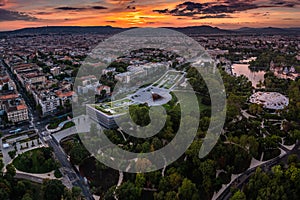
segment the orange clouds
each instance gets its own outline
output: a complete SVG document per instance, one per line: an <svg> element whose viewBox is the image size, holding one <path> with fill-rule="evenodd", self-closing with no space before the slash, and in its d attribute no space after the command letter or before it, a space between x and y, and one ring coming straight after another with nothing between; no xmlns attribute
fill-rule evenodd
<svg viewBox="0 0 300 200"><path fill-rule="evenodd" d="M251 26L258 27L269 26L288 27L300 25L300 11L299 6L300 2L296 0L233 0L199 0L191 2L184 2L177 0L156 0L152 1L130 0L106 0L99 2L95 2L91 0L86 0L84 4L80 0L75 0L71 2L66 0L56 1L50 1L38 0L33 2L33 0L21 1L13 1L19 3L15 3L5 0L0 0L1 9L5 9L4 13L19 13L28 17L23 19L15 17L7 16L5 18L11 20L6 22L2 15L0 18L1 30L7 30L30 26L78 25L81 26L94 26L109 25L121 27L128 27L137 26L141 27L152 26L173 26L177 27L182 26L207 25L217 26L223 28L236 28L244 26Z"/></svg>

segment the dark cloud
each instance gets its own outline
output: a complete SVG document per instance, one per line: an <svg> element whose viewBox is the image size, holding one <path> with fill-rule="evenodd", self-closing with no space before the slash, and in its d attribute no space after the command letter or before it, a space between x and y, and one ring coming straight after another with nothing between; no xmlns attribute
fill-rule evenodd
<svg viewBox="0 0 300 200"><path fill-rule="evenodd" d="M217 18L234 18L232 16L225 14L219 14L217 15L206 15L197 17L193 17L192 19L197 20L202 19Z"/></svg>
<svg viewBox="0 0 300 200"><path fill-rule="evenodd" d="M217 2L200 3L192 2L188 1L177 5L174 9L170 9L154 10L152 11L162 14L167 14L175 16L184 16L197 17L197 15L207 15L206 19L207 18L219 18L215 16L222 14L227 14L245 11L259 8L272 7L293 7L300 4L299 0L292 1L276 0L268 4L259 4L254 0L250 0L246 1L242 0L220 0Z"/></svg>
<svg viewBox="0 0 300 200"><path fill-rule="evenodd" d="M274 0L270 2L272 5L283 7L295 7L295 6L300 4L300 1L298 0Z"/></svg>
<svg viewBox="0 0 300 200"><path fill-rule="evenodd" d="M86 10L86 8L74 7L58 7L54 9L58 10L71 11L79 11Z"/></svg>
<svg viewBox="0 0 300 200"><path fill-rule="evenodd" d="M108 21L106 21L104 22L111 23L116 23L116 21L112 20Z"/></svg>
<svg viewBox="0 0 300 200"><path fill-rule="evenodd" d="M184 3L177 5L175 9L170 10L168 9L158 10L154 10L154 12L156 12L164 14L170 14L176 16L194 16L198 14L216 14L227 13L231 13L253 9L258 8L258 6L257 5L244 2L230 0L222 3L221 3L216 2L206 3L184 2Z"/></svg>
<svg viewBox="0 0 300 200"><path fill-rule="evenodd" d="M283 18L283 20L288 21L292 21L297 19L295 18Z"/></svg>
<svg viewBox="0 0 300 200"><path fill-rule="evenodd" d="M93 10L102 10L107 9L107 7L101 6L84 7L71 7L64 6L55 8L57 10L72 11L78 11Z"/></svg>
<svg viewBox="0 0 300 200"><path fill-rule="evenodd" d="M257 17L264 16L262 17L269 16L270 16L270 12L262 12L264 13L260 12L254 12L256 13L252 13L251 16L253 17Z"/></svg>
<svg viewBox="0 0 300 200"><path fill-rule="evenodd" d="M107 9L107 7L101 6L93 6L92 9L100 10Z"/></svg>
<svg viewBox="0 0 300 200"><path fill-rule="evenodd" d="M0 6L5 6L8 1L9 0L0 0Z"/></svg>
<svg viewBox="0 0 300 200"><path fill-rule="evenodd" d="M135 10L137 8L135 6L131 6L129 4L126 8L126 9Z"/></svg>
<svg viewBox="0 0 300 200"><path fill-rule="evenodd" d="M51 12L37 12L33 14L40 15L45 15L54 14Z"/></svg>
<svg viewBox="0 0 300 200"><path fill-rule="evenodd" d="M12 11L4 9L1 9L0 7L0 21L16 21L20 20L25 21L37 21L38 19L25 13L21 12Z"/></svg>

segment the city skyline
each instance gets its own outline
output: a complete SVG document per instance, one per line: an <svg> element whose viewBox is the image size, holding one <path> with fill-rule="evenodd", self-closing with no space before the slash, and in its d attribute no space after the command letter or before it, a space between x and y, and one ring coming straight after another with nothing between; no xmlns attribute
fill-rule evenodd
<svg viewBox="0 0 300 200"><path fill-rule="evenodd" d="M34 1L30 0L26 1L14 0L0 0L0 31L12 30L29 27L52 26L102 26L109 25L115 27L179 27L209 25L225 29L236 29L242 27L279 27L283 28L290 27L299 27L300 23L300 2L297 0L277 0L273 1L267 0L252 0L248 1L242 0L201 0L193 1L163 0L158 0L147 2L136 0L93 0L77 1L55 0L50 2L43 0Z"/></svg>

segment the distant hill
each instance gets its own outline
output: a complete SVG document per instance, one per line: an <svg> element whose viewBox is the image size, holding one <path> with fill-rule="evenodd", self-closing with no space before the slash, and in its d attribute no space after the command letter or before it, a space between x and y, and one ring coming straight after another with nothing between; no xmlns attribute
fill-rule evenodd
<svg viewBox="0 0 300 200"><path fill-rule="evenodd" d="M81 26L49 26L45 27L27 28L25 28L12 31L0 32L3 34L62 34L81 33L90 33L109 34L113 34L126 30L126 29L116 27L106 26L85 26L87 27Z"/></svg>
<svg viewBox="0 0 300 200"><path fill-rule="evenodd" d="M239 33L250 34L300 34L300 28L278 28L274 27L258 28L242 27L244 28L242 28L235 30L235 31Z"/></svg>
<svg viewBox="0 0 300 200"><path fill-rule="evenodd" d="M107 26L45 26L47 27L25 28L21 29L12 31L0 32L0 36L11 34L23 35L42 34L68 34L85 33L108 34L115 34L132 28L122 28ZM297 27L293 28L278 28L272 27L260 28L256 28L244 27L239 29L233 30L227 30L209 26L191 26L187 27L165 27L190 35L194 34L207 35L213 34L217 35L224 34L255 34L259 35L264 34L300 34L300 28Z"/></svg>
<svg viewBox="0 0 300 200"><path fill-rule="evenodd" d="M215 27L207 26L189 26L191 27L186 27L172 28L170 29L176 30L182 32L186 34L226 34L235 33L234 31L230 30L226 30Z"/></svg>

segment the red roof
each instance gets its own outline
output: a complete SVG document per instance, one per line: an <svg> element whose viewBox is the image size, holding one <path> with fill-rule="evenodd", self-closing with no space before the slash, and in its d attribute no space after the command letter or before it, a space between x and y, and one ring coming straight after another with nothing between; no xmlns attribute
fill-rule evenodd
<svg viewBox="0 0 300 200"><path fill-rule="evenodd" d="M18 94L10 94L8 95L4 95L0 96L0 100L6 100L11 99L15 99L19 97Z"/></svg>
<svg viewBox="0 0 300 200"><path fill-rule="evenodd" d="M17 110L22 110L27 109L27 106L24 104L19 105L17 106Z"/></svg>
<svg viewBox="0 0 300 200"><path fill-rule="evenodd" d="M74 93L74 91L71 91L63 93L59 91L60 92L56 92L57 96L61 98L64 97L71 97Z"/></svg>

